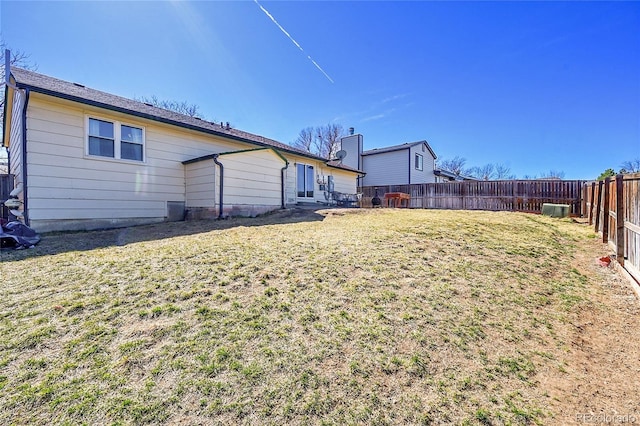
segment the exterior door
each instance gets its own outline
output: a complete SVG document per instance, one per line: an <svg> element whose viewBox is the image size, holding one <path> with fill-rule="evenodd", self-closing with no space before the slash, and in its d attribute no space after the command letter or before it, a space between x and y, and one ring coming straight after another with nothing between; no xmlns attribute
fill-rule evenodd
<svg viewBox="0 0 640 426"><path fill-rule="evenodd" d="M310 165L303 164L297 163L297 198L313 199L314 195L314 180L315 178L314 167Z"/></svg>

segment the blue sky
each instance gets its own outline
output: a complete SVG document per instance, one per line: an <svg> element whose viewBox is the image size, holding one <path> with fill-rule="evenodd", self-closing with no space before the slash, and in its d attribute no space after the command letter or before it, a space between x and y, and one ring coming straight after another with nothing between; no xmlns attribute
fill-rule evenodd
<svg viewBox="0 0 640 426"><path fill-rule="evenodd" d="M593 179L608 167L619 169L621 162L640 157L640 2L429 2L303 1L97 2L0 1L0 33L10 47L30 53L38 72L126 97L152 96L198 104L206 118L231 122L235 127L291 144L302 128L336 122L363 134L366 149L426 139L440 158L465 157L469 166L490 163L506 163L518 177L559 170L569 179ZM263 7L303 49L298 48L259 6Z"/></svg>

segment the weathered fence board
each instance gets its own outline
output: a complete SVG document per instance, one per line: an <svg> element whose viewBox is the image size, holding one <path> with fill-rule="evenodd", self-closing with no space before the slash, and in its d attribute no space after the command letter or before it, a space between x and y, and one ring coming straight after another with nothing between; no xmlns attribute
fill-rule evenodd
<svg viewBox="0 0 640 426"><path fill-rule="evenodd" d="M13 188L13 175L4 174L0 174L0 203L4 202L9 196L9 194ZM0 207L0 218L8 219L9 215L9 209L2 204Z"/></svg>
<svg viewBox="0 0 640 426"><path fill-rule="evenodd" d="M608 244L616 254L617 261L640 283L640 173L635 174L619 175L612 179L608 178L603 181L587 183L583 186L583 192L584 204L589 212L589 225L595 224L593 229L602 235L602 242Z"/></svg>
<svg viewBox="0 0 640 426"><path fill-rule="evenodd" d="M415 208L506 211L541 212L543 203L567 204L571 206L570 213L576 216L581 215L582 211L581 190L583 181L539 180L510 180L506 181L470 181L386 186L370 187L363 187L358 191L363 193L363 207L370 207L370 200L377 193L381 197L388 192L402 192L410 194L411 198L409 206Z"/></svg>

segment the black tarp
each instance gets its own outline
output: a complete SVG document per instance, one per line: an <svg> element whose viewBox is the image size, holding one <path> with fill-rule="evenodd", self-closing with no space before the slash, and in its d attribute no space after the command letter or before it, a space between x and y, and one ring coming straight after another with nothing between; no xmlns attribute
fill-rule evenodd
<svg viewBox="0 0 640 426"><path fill-rule="evenodd" d="M0 248L5 249L20 249L31 248L40 241L40 236L33 230L20 222L14 221L1 225L0 240Z"/></svg>

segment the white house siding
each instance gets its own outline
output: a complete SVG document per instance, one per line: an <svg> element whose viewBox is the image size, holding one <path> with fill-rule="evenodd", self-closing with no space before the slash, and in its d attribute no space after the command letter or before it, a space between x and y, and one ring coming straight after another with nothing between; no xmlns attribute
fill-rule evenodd
<svg viewBox="0 0 640 426"><path fill-rule="evenodd" d="M185 202L185 168L181 161L217 152L238 149L240 144L227 142L218 138L148 120L61 100L50 102L51 98L32 93L29 101L27 119L29 213L32 227L41 232L56 230L91 229L161 221L167 217L167 202ZM100 119L113 120L145 128L145 162L123 161L86 155L85 127L86 115Z"/></svg>
<svg viewBox="0 0 640 426"><path fill-rule="evenodd" d="M218 161L223 164L224 169L223 214L234 216L253 216L280 208L282 203L281 196L281 169L286 165L285 160L270 149L256 150L225 154L220 156Z"/></svg>
<svg viewBox="0 0 640 426"><path fill-rule="evenodd" d="M252 216L280 208L282 203L280 173L285 164L284 160L270 149L223 153L218 160L224 166L224 188L223 199L225 215L242 216ZM285 171L285 207L293 205L298 201L296 194L296 162L313 165L316 178L314 185L314 198L303 199L307 202L326 202L324 191L320 191L317 179L326 182L329 175L334 176L335 191L355 194L356 188L355 173L329 167L320 162L285 153L281 153L289 163ZM219 204L218 186L214 184L213 159L189 164L186 169L187 183L187 206L190 218L206 217L207 212L218 211ZM219 179L219 168L215 167L215 179Z"/></svg>
<svg viewBox="0 0 640 426"><path fill-rule="evenodd" d="M407 184L409 177L408 172L409 154L406 148L401 150L363 156L363 169L367 173L363 180L363 186L390 185L398 185Z"/></svg>
<svg viewBox="0 0 640 426"><path fill-rule="evenodd" d="M212 159L185 165L186 189L186 207L189 212L189 218L217 217L216 204L216 195L217 167Z"/></svg>
<svg viewBox="0 0 640 426"><path fill-rule="evenodd" d="M25 94L23 90L16 90L14 93L13 107L12 111L9 147L10 168L9 173L15 176L15 186L22 182L22 166L21 162L22 152L22 129L23 125L22 120L22 111L25 99ZM19 199L23 200L23 194L19 194Z"/></svg>
<svg viewBox="0 0 640 426"><path fill-rule="evenodd" d="M410 167L411 173L411 177L410 184L427 183L431 183L435 182L434 167L434 158L424 144L419 144L411 147ZM423 158L423 170L421 171L415 168L415 154L421 154Z"/></svg>
<svg viewBox="0 0 640 426"><path fill-rule="evenodd" d="M353 172L330 167L319 161L286 153L282 153L289 162L289 166L285 171L285 199L286 205L292 205L298 202L313 203L324 203L328 200L325 197L325 191L320 190L320 182L328 183L328 176L333 176L334 180L334 190L339 192L352 193L356 193L356 179L357 175ZM305 164L313 166L316 178L314 182L314 198L297 198L297 163Z"/></svg>
<svg viewBox="0 0 640 426"><path fill-rule="evenodd" d="M233 141L199 132L32 92L27 107L27 164L30 225L39 232L62 230L85 230L164 221L168 215L168 202L172 207L183 202L187 210L191 207L216 208L218 173L182 165L183 161L211 154L256 148L253 144ZM222 156L221 160L225 166L225 199L229 196L228 206L248 204L275 207L280 206L280 170L285 164L273 151L265 150L258 154ZM86 130L87 116L99 119L110 120L143 128L145 133L144 162L118 160L86 155ZM290 163L286 172L286 204L296 202L296 161L314 165L316 173L332 173L336 178L336 190L355 193L355 174L328 168L318 161L287 154ZM12 121L11 154L12 172L20 177L21 139L21 107L17 104ZM324 195L315 183L314 200L324 201ZM258 191L253 188L258 181L262 185ZM211 180L213 191L207 186L207 180Z"/></svg>
<svg viewBox="0 0 640 426"><path fill-rule="evenodd" d="M349 194L355 194L357 189L356 186L356 178L353 173L344 171L336 168L326 167L326 172L334 177L334 189L339 192ZM324 195L322 195L323 199L324 201Z"/></svg>

